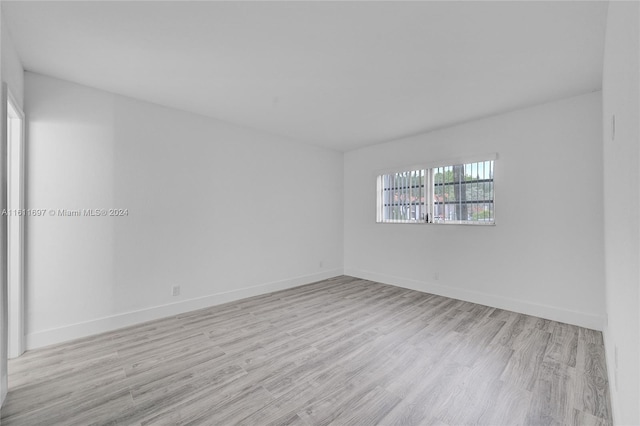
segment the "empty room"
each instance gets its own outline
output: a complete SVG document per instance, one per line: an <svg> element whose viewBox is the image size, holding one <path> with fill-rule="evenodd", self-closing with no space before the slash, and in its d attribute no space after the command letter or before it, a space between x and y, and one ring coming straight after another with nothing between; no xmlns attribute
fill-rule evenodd
<svg viewBox="0 0 640 426"><path fill-rule="evenodd" d="M0 1L2 98L0 104L0 422L4 425L640 425L640 1Z"/></svg>

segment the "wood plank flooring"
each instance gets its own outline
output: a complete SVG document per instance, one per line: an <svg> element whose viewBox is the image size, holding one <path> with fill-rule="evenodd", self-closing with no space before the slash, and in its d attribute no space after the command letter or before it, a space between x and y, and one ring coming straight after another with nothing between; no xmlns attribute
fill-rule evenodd
<svg viewBox="0 0 640 426"><path fill-rule="evenodd" d="M212 425L466 425L608 425L612 423L602 336L600 332L493 308L349 277L339 277L296 288L246 299L26 353L9 364L9 395L0 413L2 425L153 425L157 424Z"/></svg>

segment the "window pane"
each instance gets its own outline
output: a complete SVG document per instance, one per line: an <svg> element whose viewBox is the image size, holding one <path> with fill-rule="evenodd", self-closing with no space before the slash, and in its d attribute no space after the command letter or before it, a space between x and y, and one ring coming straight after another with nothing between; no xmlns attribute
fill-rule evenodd
<svg viewBox="0 0 640 426"><path fill-rule="evenodd" d="M490 224L494 223L493 186L493 161L482 161L484 162L467 163L435 168L433 184L434 197L433 202L434 222L441 223L467 223Z"/></svg>
<svg viewBox="0 0 640 426"><path fill-rule="evenodd" d="M425 204L424 196L425 176L425 170L409 170L404 172L382 175L382 186L378 195L379 202L383 205L381 207L382 216L378 221L385 222L416 222L424 220Z"/></svg>

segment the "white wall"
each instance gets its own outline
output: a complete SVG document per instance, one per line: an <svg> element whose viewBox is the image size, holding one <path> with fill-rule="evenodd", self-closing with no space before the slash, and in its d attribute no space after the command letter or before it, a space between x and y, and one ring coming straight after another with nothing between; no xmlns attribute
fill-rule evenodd
<svg viewBox="0 0 640 426"><path fill-rule="evenodd" d="M615 424L640 424L640 180L640 157L639 58L640 50L638 29L640 8L637 2L609 2L603 76L603 120L605 207L606 308L608 315L608 325L604 331ZM611 125L615 114L615 138Z"/></svg>
<svg viewBox="0 0 640 426"><path fill-rule="evenodd" d="M1 33L2 31L2 42L1 46L2 54L1 69L3 81L7 84L16 101L21 108L23 107L23 98L24 93L23 89L24 85L24 71L20 59L14 46L7 25L2 25Z"/></svg>
<svg viewBox="0 0 640 426"><path fill-rule="evenodd" d="M6 286L6 279L2 279L7 275L4 273L0 273L0 408L4 401L8 392L8 368L7 364L8 356L8 307L7 303L8 295L5 290ZM4 49L2 49L2 42L5 40L2 34L6 27L3 23L2 10L2 6L0 3L0 84L3 80L2 63L4 63ZM0 102L0 135L7 133L7 125L6 114L4 102Z"/></svg>
<svg viewBox="0 0 640 426"><path fill-rule="evenodd" d="M345 273L352 275L540 316L597 329L602 327L604 310L603 217L602 199L601 94L597 92L517 111L351 152L345 153ZM376 224L376 172L386 168L493 152L498 152L495 175L496 195L496 226Z"/></svg>
<svg viewBox="0 0 640 426"><path fill-rule="evenodd" d="M127 217L30 217L27 222L27 346L31 348L188 310L340 275L342 271L343 153L296 144L211 119L150 104L32 73L26 73L25 103L28 119L27 186L27 207L33 209L76 209L121 208L130 210ZM172 298L171 286L181 285L181 296Z"/></svg>
<svg viewBox="0 0 640 426"><path fill-rule="evenodd" d="M21 108L23 103L23 68L12 42L8 29L3 23L2 8L0 3L0 81L6 84ZM0 326L0 405L4 400L8 391L7 370L7 347L8 329L7 316L6 251L6 237L0 239ZM6 164L6 147L3 143L0 152L0 210L6 209L6 177L4 165ZM6 135L6 116L5 105L0 101L0 117L2 117L0 128L0 134ZM0 217L0 235L6 236L7 228L7 222L6 217Z"/></svg>

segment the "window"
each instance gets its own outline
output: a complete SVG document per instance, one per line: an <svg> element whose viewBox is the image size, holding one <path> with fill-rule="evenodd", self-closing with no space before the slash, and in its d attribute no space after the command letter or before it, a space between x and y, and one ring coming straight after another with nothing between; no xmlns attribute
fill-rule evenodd
<svg viewBox="0 0 640 426"><path fill-rule="evenodd" d="M475 161L428 168L417 168L378 176L378 201L377 222L388 223L486 224L495 224L494 185L494 160Z"/></svg>
<svg viewBox="0 0 640 426"><path fill-rule="evenodd" d="M425 222L427 217L426 206L426 184L425 180L426 174L426 170L412 170L393 174L381 175L379 178L379 195L382 201L381 222Z"/></svg>

